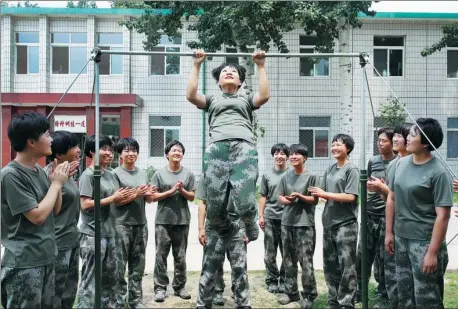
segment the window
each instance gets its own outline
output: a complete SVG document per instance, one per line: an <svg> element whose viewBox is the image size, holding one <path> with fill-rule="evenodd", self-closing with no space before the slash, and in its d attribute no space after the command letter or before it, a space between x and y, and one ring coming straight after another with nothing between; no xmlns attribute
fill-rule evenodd
<svg viewBox="0 0 458 309"><path fill-rule="evenodd" d="M165 155L164 152L165 146L170 142L174 140L179 140L180 136L181 118L180 116L149 116L150 134L150 157L162 157Z"/></svg>
<svg viewBox="0 0 458 309"><path fill-rule="evenodd" d="M384 37L374 36L373 42L374 50L374 65L378 72L383 76L403 76L403 65L404 43L404 37ZM375 70L373 75L378 76Z"/></svg>
<svg viewBox="0 0 458 309"><path fill-rule="evenodd" d="M299 142L307 146L309 154L309 158L327 158L329 155L329 146L330 117L314 116L307 117L305 116L299 116Z"/></svg>
<svg viewBox="0 0 458 309"><path fill-rule="evenodd" d="M300 76L329 76L329 58L320 58L318 63L314 63L311 58L300 58ZM299 39L300 49L300 53L314 53L314 49L316 45L317 41L317 36L300 36Z"/></svg>
<svg viewBox="0 0 458 309"><path fill-rule="evenodd" d="M15 32L16 54L16 74L35 74L39 73L39 32Z"/></svg>
<svg viewBox="0 0 458 309"><path fill-rule="evenodd" d="M447 77L450 78L458 78L458 42L455 42L447 46Z"/></svg>
<svg viewBox="0 0 458 309"><path fill-rule="evenodd" d="M123 55L117 55L101 54L101 60L99 64L99 71L100 75L108 75L123 74ZM98 45L100 49L104 50L108 50L123 51L123 37L122 33L98 33L97 40Z"/></svg>
<svg viewBox="0 0 458 309"><path fill-rule="evenodd" d="M453 159L457 159L458 157L458 118L448 118L447 121L447 158Z"/></svg>
<svg viewBox="0 0 458 309"><path fill-rule="evenodd" d="M106 115L101 115L100 126L100 130L101 134L107 136L112 140L114 144L118 142L120 138L120 116ZM113 160L110 167L114 168L118 166L119 164L119 155L115 152L117 151L113 151Z"/></svg>
<svg viewBox="0 0 458 309"><path fill-rule="evenodd" d="M248 60L248 66L249 70L247 73L247 75L255 75L255 67L254 63L250 57ZM239 64L239 57L226 57L226 63L234 63ZM227 53L237 53L237 48L231 47L230 49L229 47L225 49ZM248 48L248 53L252 53L254 52L254 48Z"/></svg>
<svg viewBox="0 0 458 309"><path fill-rule="evenodd" d="M87 49L87 33L51 33L52 57L52 74L78 74L83 68L87 61L88 54ZM87 74L87 66L82 72L83 74Z"/></svg>
<svg viewBox="0 0 458 309"><path fill-rule="evenodd" d="M155 55L151 55L151 75L180 75L180 56L173 56ZM181 35L176 37L169 37L166 35L161 35L159 46L153 48L152 51L169 52L180 52L182 40Z"/></svg>

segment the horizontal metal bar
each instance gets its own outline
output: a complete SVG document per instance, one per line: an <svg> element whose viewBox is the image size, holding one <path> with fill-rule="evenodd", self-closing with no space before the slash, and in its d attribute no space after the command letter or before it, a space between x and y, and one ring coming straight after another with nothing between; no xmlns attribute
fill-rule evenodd
<svg viewBox="0 0 458 309"><path fill-rule="evenodd" d="M292 57L307 58L320 58L343 57L359 57L362 55L359 53L296 53L266 53L265 56L268 57L277 57L288 58ZM144 51L127 51L105 50L100 50L100 54L123 55L155 55L178 56L194 56L194 52L176 52L156 51L152 52ZM253 53L217 53L219 52L212 53L210 52L205 54L206 56L219 57L251 57Z"/></svg>

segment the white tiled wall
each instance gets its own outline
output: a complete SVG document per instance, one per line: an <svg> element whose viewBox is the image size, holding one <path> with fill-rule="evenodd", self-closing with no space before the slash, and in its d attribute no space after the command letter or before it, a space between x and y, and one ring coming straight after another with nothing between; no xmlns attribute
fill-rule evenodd
<svg viewBox="0 0 458 309"><path fill-rule="evenodd" d="M2 70L2 92L64 92L76 75L51 75L50 32L88 32L88 41L87 58L95 45L96 32L123 32L124 50L143 51L143 35L132 33L124 27L119 26L119 17L100 17L75 18L47 17L31 18L2 16ZM404 76L386 78L387 82L402 102L406 103L413 117L427 116L438 118L446 131L446 119L449 115L458 117L458 79L449 79L446 75L446 52L439 52L427 57L421 57L420 50L441 38L441 27L446 21L402 20L363 20L363 27L352 31L350 46L352 52L366 51L373 57L373 35L405 35L404 62ZM181 74L176 76L151 76L149 56L124 56L123 76L100 76L100 93L135 93L143 99L144 107L133 109L132 135L139 141L141 150L139 164L145 167L152 165L157 168L166 164L166 158L149 158L149 115L181 115L181 139L186 148L184 164L199 175L201 167L202 139L202 112L186 101L185 95L186 83L193 60L189 57L181 57ZM331 137L339 132L340 118L339 87L339 58L330 58L330 77L299 77L299 58L267 58L267 68L271 91L271 100L257 112L260 123L266 130L265 137L258 142L260 168L262 172L271 166L270 146L278 142L289 144L298 142L298 128L299 116L331 116ZM361 83L362 75L359 59L352 60L353 108L353 123L352 134L357 144L351 159L358 164L362 148L366 149L367 158L371 157L373 121L369 98L366 90L366 144L362 145ZM30 29L40 29L40 76L15 76L14 71L14 43L12 35L14 31L30 31ZM391 94L380 78L375 77L371 65L366 66L375 113ZM93 64L89 63L87 74L80 75L70 92L90 92L94 75ZM225 60L216 58L207 62L205 82L207 93L217 93L219 89L210 75L210 71ZM284 39L291 52L299 53L299 34L306 34L299 28L284 35ZM333 159L309 159L309 169L321 174ZM186 41L197 39L195 33L184 31L182 39L182 51L188 51ZM458 160L447 160L453 168L458 169ZM252 76L253 89L257 90L257 76ZM447 140L440 149L444 157ZM275 47L271 47L270 52L276 52ZM208 144L208 123L206 138Z"/></svg>

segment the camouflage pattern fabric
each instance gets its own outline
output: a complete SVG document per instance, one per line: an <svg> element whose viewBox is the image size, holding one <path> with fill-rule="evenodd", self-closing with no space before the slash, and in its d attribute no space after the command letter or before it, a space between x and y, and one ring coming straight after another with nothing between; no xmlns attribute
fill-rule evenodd
<svg viewBox="0 0 458 309"><path fill-rule="evenodd" d="M66 309L73 308L78 287L79 273L79 247L76 248L59 250L55 263L55 295L54 308L58 309L61 308Z"/></svg>
<svg viewBox="0 0 458 309"><path fill-rule="evenodd" d="M85 234L81 234L80 241L80 256L82 264L81 277L77 295L77 308L94 308L95 290L95 237L90 236ZM115 237L101 237L101 243L102 279L101 286L102 308L115 308L116 302L116 297L118 274L116 256L116 244Z"/></svg>
<svg viewBox="0 0 458 309"><path fill-rule="evenodd" d="M117 299L118 306L123 307L128 304L132 308L136 307L142 300L143 293L142 286L142 280L145 268L145 260L146 248L148 240L148 228L147 224L141 225L125 225L117 224L116 227L117 238L118 266L119 273ZM128 267L128 283L125 278L126 266Z"/></svg>
<svg viewBox="0 0 458 309"><path fill-rule="evenodd" d="M356 257L358 233L358 223L355 221L352 223L328 229L324 229L323 234L323 267L325 279L328 289L328 303L330 307L341 306L354 307L354 298L356 294L357 286L356 261Z"/></svg>
<svg viewBox="0 0 458 309"><path fill-rule="evenodd" d="M398 291L397 287L396 268L395 258L394 255L390 255L385 249L384 261L384 265L385 283L387 294L388 300L392 309L398 308Z"/></svg>
<svg viewBox="0 0 458 309"><path fill-rule="evenodd" d="M203 169L207 200L207 218L214 224L218 225L221 238L221 243L216 247L222 253L226 252L229 243L232 238L237 232L228 216L228 201L230 196L235 208L235 212L245 225L246 229L246 235L250 241L256 240L259 234L259 229L255 220L257 212L256 189L256 182L259 174L258 165L258 153L255 145L242 140L228 140L211 143L207 148L203 159L204 163Z"/></svg>
<svg viewBox="0 0 458 309"><path fill-rule="evenodd" d="M224 290L223 269L225 254L215 250L220 234L212 229L206 229L207 243L204 248L203 262L201 274L199 282L199 287L197 299L197 307L205 307L210 308L212 305L212 300L215 292ZM242 228L232 239L229 244L227 252L227 257L231 265L232 273L232 284L234 295L234 300L237 307L251 306L251 300L248 280L246 259L247 249L244 240L245 233Z"/></svg>
<svg viewBox="0 0 458 309"><path fill-rule="evenodd" d="M54 304L55 290L55 267L53 263L51 264L34 268L12 268L2 266L0 277L1 277L1 299L3 308L7 309L24 308L53 308Z"/></svg>
<svg viewBox="0 0 458 309"><path fill-rule="evenodd" d="M298 262L301 266L302 272L301 278L303 290L302 294L302 298L312 302L317 296L317 290L316 281L314 273L313 258L315 250L316 238L316 232L314 227L295 227L282 225L283 257L283 261L285 268L285 294L293 298L297 297L299 293L297 280L298 274Z"/></svg>
<svg viewBox="0 0 458 309"><path fill-rule="evenodd" d="M169 283L169 279L167 273L167 260L171 247L174 260L174 277L172 283L173 291L179 291L185 287L187 281L186 268L186 254L188 242L189 225L163 225L155 224L156 257L154 271L154 291L160 289L165 291Z"/></svg>
<svg viewBox="0 0 458 309"><path fill-rule="evenodd" d="M283 255L282 230L281 220L275 219L264 219L264 260L266 271L266 279L265 281L268 286L272 284L275 285L284 284L285 280L285 273L284 262L282 261L279 271L277 264L277 250L278 248L283 259Z"/></svg>
<svg viewBox="0 0 458 309"><path fill-rule="evenodd" d="M377 289L377 301L386 302L388 298L385 282L385 262L384 264L385 250L384 244L385 238L385 218L381 216L370 216L369 214L367 222L367 255L366 257L368 273L368 282L371 275L372 265L374 265L374 278L378 284ZM358 244L357 261L356 265L358 280L358 289L357 294L361 295L362 284L361 271L361 238Z"/></svg>
<svg viewBox="0 0 458 309"><path fill-rule="evenodd" d="M399 308L444 308L443 302L444 288L444 276L448 261L448 254L445 242L442 245L437 256L437 267L436 272L426 275L422 270L423 261L429 246L429 240L415 240L405 238L395 235L395 252L396 274L398 285L398 292Z"/></svg>

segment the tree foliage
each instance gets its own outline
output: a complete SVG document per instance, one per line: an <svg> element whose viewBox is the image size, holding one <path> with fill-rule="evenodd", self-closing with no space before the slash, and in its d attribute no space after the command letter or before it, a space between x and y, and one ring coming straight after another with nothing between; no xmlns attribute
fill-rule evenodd
<svg viewBox="0 0 458 309"><path fill-rule="evenodd" d="M382 121L385 126L393 128L405 122L407 114L405 111L405 104L400 102L395 98L389 98L386 103L382 104L379 109Z"/></svg>
<svg viewBox="0 0 458 309"><path fill-rule="evenodd" d="M16 7L37 7L39 6L38 3L32 3L29 1L24 1L23 3L19 2L17 3ZM8 7L12 6L7 2L9 1L1 1L0 4L1 7Z"/></svg>
<svg viewBox="0 0 458 309"><path fill-rule="evenodd" d="M78 1L75 5L74 1L68 1L67 4L67 8L97 8L97 6L96 1Z"/></svg>
<svg viewBox="0 0 458 309"><path fill-rule="evenodd" d="M451 46L458 47L458 23L454 23L456 24L451 24L445 25L442 27L443 37L437 42L433 44L429 47L424 48L421 52L421 55L424 57L432 54L435 52L447 47L447 46Z"/></svg>

